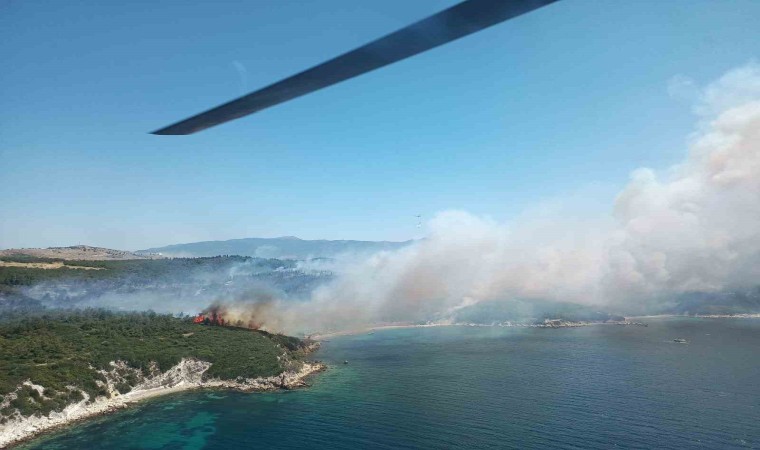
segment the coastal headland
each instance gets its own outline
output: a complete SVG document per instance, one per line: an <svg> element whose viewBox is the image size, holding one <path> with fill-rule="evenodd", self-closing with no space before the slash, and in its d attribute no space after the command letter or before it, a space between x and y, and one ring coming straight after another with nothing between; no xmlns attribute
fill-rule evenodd
<svg viewBox="0 0 760 450"><path fill-rule="evenodd" d="M53 429L95 416L112 412L148 398L195 389L232 389L247 392L286 390L305 387L309 376L326 369L323 363L305 359L320 346L317 342L242 328L195 324L191 319L145 313L118 314L101 311L90 311L39 318L29 318L0 324L0 360L4 364L0 376L0 449Z"/></svg>

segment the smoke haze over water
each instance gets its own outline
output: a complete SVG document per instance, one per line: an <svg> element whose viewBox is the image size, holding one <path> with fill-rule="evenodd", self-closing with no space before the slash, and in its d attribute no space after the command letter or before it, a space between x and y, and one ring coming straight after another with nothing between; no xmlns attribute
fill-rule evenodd
<svg viewBox="0 0 760 450"><path fill-rule="evenodd" d="M684 160L661 174L646 168L635 169L607 215L568 220L561 216L501 223L461 211L442 211L428 223L428 238L400 250L380 253L345 266L335 281L314 290L311 300L303 303L281 303L270 309L272 324L287 331L339 329L386 321L410 321L440 319L459 308L486 300L529 298L602 305L626 312L643 312L682 292L712 292L755 285L760 278L760 65L753 63L729 72L702 90L695 108L698 124Z"/></svg>

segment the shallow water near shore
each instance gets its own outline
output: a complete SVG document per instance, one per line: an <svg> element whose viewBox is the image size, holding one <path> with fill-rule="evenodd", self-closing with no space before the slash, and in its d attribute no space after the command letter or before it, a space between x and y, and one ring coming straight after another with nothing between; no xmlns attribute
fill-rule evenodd
<svg viewBox="0 0 760 450"><path fill-rule="evenodd" d="M149 400L132 408L76 425L23 444L22 449L91 449L368 448L615 448L760 448L760 319L699 319L669 318L648 320L649 327L600 325L580 328L538 329L483 327L444 327L379 330L374 333L331 338L315 356L331 365L329 370L312 378L309 389L286 392L250 394L221 391L195 391ZM688 344L674 343L675 338L687 339Z"/></svg>

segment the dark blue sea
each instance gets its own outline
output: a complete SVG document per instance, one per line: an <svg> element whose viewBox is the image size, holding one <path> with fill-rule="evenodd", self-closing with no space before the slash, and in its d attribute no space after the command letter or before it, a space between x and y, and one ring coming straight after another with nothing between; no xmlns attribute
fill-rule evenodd
<svg viewBox="0 0 760 450"><path fill-rule="evenodd" d="M675 449L700 448L760 448L760 319L697 319L649 319L649 327L600 325L581 328L537 329L482 327L443 327L387 330L330 339L315 356L331 364L330 370L312 379L313 387L297 391L262 394L210 391L179 394L151 400L131 409L100 418L39 438L22 447L26 449L255 449L539 448L578 449L642 448ZM688 344L674 343L675 337L689 340Z"/></svg>

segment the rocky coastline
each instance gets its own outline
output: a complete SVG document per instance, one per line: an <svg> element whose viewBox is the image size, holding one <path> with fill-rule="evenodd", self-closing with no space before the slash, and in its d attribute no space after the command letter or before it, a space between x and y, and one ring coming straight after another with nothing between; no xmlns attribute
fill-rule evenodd
<svg viewBox="0 0 760 450"><path fill-rule="evenodd" d="M231 380L213 379L204 379L204 374L212 364L193 358L187 358L167 371L145 379L131 390L123 395L113 391L111 398L99 397L90 403L90 396L83 392L84 399L76 403L70 404L61 411L51 413L47 416L28 416L11 419L0 426L0 448L7 448L32 438L42 433L63 427L85 419L113 412L146 399L168 394L191 390L212 388L237 390L245 392L257 392L295 389L308 386L306 379L313 374L326 370L327 366L319 361L302 362L297 369L288 370L274 376L253 378L239 378ZM112 366L120 366L122 362L113 362Z"/></svg>

